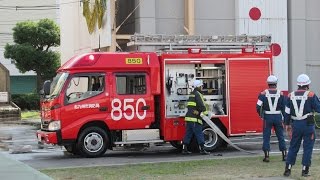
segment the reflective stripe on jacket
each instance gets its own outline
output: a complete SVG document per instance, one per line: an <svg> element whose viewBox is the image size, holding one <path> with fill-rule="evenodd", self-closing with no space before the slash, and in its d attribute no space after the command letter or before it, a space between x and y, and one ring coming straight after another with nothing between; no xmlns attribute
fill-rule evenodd
<svg viewBox="0 0 320 180"><path fill-rule="evenodd" d="M291 120L304 120L309 116L307 115L312 115L314 111L320 113L320 102L318 98L315 94L315 93L311 91L302 90L298 90L293 92L288 95L289 99L286 106L285 111L286 113L285 124L289 125L291 122Z"/></svg>
<svg viewBox="0 0 320 180"><path fill-rule="evenodd" d="M203 114L208 114L205 102L202 94L196 89L195 88L191 94L190 94L187 105L188 109L188 110L185 117L185 121L192 122L197 122L200 124L202 124L202 119L200 116L201 112L205 113Z"/></svg>
<svg viewBox="0 0 320 180"><path fill-rule="evenodd" d="M267 111L266 109L265 114L281 114L281 111L279 110L275 110L277 109L278 101L280 97L280 91L278 90L277 89L275 94L272 94L268 91L270 90L265 90L265 95L267 99L269 107L269 111ZM271 100L274 99L274 101Z"/></svg>
<svg viewBox="0 0 320 180"><path fill-rule="evenodd" d="M259 116L266 120L275 119L273 118L282 119L282 115L286 114L285 113L284 111L285 109L286 99L282 92L274 88L270 88L263 91L259 94L258 100L256 106L257 114L258 112Z"/></svg>

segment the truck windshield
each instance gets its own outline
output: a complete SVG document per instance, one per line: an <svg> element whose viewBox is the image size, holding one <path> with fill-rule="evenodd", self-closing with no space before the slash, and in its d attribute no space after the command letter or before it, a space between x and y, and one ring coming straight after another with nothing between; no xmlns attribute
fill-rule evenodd
<svg viewBox="0 0 320 180"><path fill-rule="evenodd" d="M67 73L58 73L53 79L52 84L51 82L50 93L49 97L52 98L53 98L59 95L60 92L69 74Z"/></svg>

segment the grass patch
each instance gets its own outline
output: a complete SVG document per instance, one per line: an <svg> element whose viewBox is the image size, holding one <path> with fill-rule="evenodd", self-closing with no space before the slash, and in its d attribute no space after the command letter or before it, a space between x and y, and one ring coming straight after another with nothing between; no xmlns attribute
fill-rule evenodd
<svg viewBox="0 0 320 180"><path fill-rule="evenodd" d="M21 114L21 119L39 119L40 117L40 112L38 111L22 111Z"/></svg>
<svg viewBox="0 0 320 180"><path fill-rule="evenodd" d="M62 180L66 179L73 180L84 180L88 179L95 180L112 179L110 180L133 179L165 179L163 180L174 179L176 180L181 179L219 179L223 180L232 179L249 179L267 177L282 177L283 175L285 163L281 161L281 156L272 156L270 164L262 162L262 157L231 158L225 159L206 160L182 162L148 164L136 165L129 165L109 167L101 167L57 169L51 169L43 170L41 171L56 180ZM313 160L313 164L310 170L312 176L307 179L320 179L320 174L318 171L320 168L320 159L319 154L314 154ZM301 177L301 156L298 156L296 165L292 168L292 174L290 178L295 179L306 179Z"/></svg>

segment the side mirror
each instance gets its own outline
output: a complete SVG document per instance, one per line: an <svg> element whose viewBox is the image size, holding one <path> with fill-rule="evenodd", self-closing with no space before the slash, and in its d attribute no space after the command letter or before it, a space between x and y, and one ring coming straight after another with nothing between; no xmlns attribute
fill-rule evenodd
<svg viewBox="0 0 320 180"><path fill-rule="evenodd" d="M49 95L50 94L50 90L51 82L50 80L46 80L43 85L43 86L44 95Z"/></svg>

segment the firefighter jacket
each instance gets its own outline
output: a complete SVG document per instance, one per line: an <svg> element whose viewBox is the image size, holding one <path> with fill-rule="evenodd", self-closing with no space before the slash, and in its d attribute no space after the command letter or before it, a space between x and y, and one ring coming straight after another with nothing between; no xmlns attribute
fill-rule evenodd
<svg viewBox="0 0 320 180"><path fill-rule="evenodd" d="M314 115L314 111L320 113L320 102L318 98L312 91L302 90L298 90L289 94L287 104L285 110L286 115L285 118L285 123L286 125L290 125L292 120L310 120L310 124L314 123L313 117Z"/></svg>
<svg viewBox="0 0 320 180"><path fill-rule="evenodd" d="M187 104L188 110L185 117L185 121L190 122L196 122L200 124L202 124L202 119L200 115L202 112L206 115L208 114L205 101L204 100L203 95L200 93L196 87L190 95Z"/></svg>
<svg viewBox="0 0 320 180"><path fill-rule="evenodd" d="M270 89L267 89L263 91L259 94L258 99L256 106L257 114L258 112L259 116L265 120L278 120L278 119L282 120L283 118L285 108L286 100L286 99L282 92L281 91L274 88Z"/></svg>

